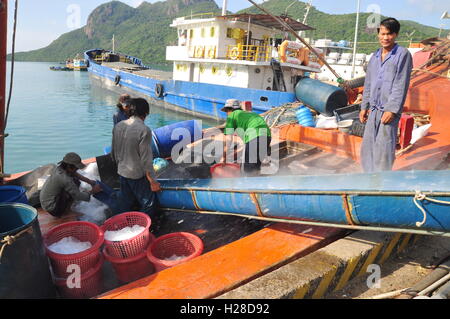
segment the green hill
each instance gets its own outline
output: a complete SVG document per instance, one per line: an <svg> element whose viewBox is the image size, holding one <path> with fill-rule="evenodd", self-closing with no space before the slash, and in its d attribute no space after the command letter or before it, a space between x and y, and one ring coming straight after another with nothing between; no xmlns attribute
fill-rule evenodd
<svg viewBox="0 0 450 319"><path fill-rule="evenodd" d="M174 18L204 12L214 12L219 14L221 11L213 0L169 0L153 3L143 2L137 9L118 1L113 1L99 6L90 14L86 26L62 35L45 48L16 54L16 61L63 61L89 49L98 48L112 49L112 36L115 36L116 51L139 57L147 65L165 64L165 46L176 43L176 29L168 27ZM353 41L356 14L349 14L335 15L322 12L312 6L306 23L317 30L308 31L306 35L315 39L328 38L335 41L342 40ZM306 4L300 1L291 5L293 0L268 0L262 5L273 13L278 15L286 13L291 17L303 21L306 10ZM411 21L400 21L402 25L399 40L409 40L405 34L415 31L412 40L417 41L438 35L439 29L427 26ZM359 42L377 42L376 35L365 29L366 22L369 17L370 13L361 13ZM360 44L358 51L368 53L374 51L378 44ZM239 12L262 13L253 6ZM288 11L284 12L289 5Z"/></svg>
<svg viewBox="0 0 450 319"><path fill-rule="evenodd" d="M219 13L220 9L213 0L169 0L162 2L150 3L144 2L137 9L118 1L113 1L99 6L90 14L86 26L62 35L48 46L44 48L27 52L16 53L16 61L40 61L47 62L63 61L87 50L97 48L111 49L113 34L115 38L115 50L121 52L141 58L144 63L152 65L157 64L165 64L165 46L176 43L176 29L168 27L174 18L202 12L212 12Z"/></svg>

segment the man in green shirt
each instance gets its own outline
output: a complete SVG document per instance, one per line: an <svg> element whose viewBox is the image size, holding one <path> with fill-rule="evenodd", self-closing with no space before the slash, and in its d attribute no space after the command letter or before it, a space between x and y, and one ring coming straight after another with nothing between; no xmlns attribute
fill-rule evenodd
<svg viewBox="0 0 450 319"><path fill-rule="evenodd" d="M235 132L243 141L245 146L244 149L244 159L241 168L245 175L250 176L257 174L265 157L270 155L270 151L271 133L270 129L263 118L256 113L244 111L242 110L240 101L235 99L228 99L221 111L228 113L224 133L227 137L221 162L225 162L227 158L227 145L230 144L231 137Z"/></svg>

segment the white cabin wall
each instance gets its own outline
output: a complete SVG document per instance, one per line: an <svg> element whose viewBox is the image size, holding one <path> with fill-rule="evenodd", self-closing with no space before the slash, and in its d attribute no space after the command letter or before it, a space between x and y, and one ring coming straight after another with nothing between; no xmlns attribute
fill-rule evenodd
<svg viewBox="0 0 450 319"><path fill-rule="evenodd" d="M196 67L197 67L198 81L203 83L207 83L221 85L232 86L236 87L247 88L249 83L248 76L248 66L244 65L238 65L219 63L198 63ZM203 67L203 72L200 72L200 65L204 66ZM213 67L214 67L217 72L213 73Z"/></svg>
<svg viewBox="0 0 450 319"><path fill-rule="evenodd" d="M265 66L249 66L249 88L256 89L265 90L269 87L271 89L272 89L273 83L273 72L271 67ZM257 69L259 69L259 73L256 72Z"/></svg>

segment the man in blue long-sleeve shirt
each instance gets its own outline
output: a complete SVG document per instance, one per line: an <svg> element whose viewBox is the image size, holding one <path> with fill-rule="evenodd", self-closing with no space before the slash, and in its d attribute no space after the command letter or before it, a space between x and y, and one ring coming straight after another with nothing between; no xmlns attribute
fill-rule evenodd
<svg viewBox="0 0 450 319"><path fill-rule="evenodd" d="M412 57L409 51L395 43L400 30L400 23L395 18L387 18L381 22L378 32L379 41L382 47L375 52L369 62L365 81L363 99L361 106L360 119L362 123L366 123L361 150L361 162L364 172L368 173L391 170L395 159L395 150L397 139L398 124L401 116L409 85L412 66Z"/></svg>

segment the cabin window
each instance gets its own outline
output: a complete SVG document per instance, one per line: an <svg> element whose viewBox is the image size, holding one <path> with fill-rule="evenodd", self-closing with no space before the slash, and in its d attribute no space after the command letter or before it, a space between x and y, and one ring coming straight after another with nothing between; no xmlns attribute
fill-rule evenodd
<svg viewBox="0 0 450 319"><path fill-rule="evenodd" d="M215 35L215 27L211 27L210 30L210 37L214 37Z"/></svg>
<svg viewBox="0 0 450 319"><path fill-rule="evenodd" d="M191 39L194 38L194 29L190 29L189 31L189 35Z"/></svg>
<svg viewBox="0 0 450 319"><path fill-rule="evenodd" d="M227 38L233 38L233 29L231 28L227 28Z"/></svg>
<svg viewBox="0 0 450 319"><path fill-rule="evenodd" d="M201 28L201 37L204 38L205 36L205 28Z"/></svg>

